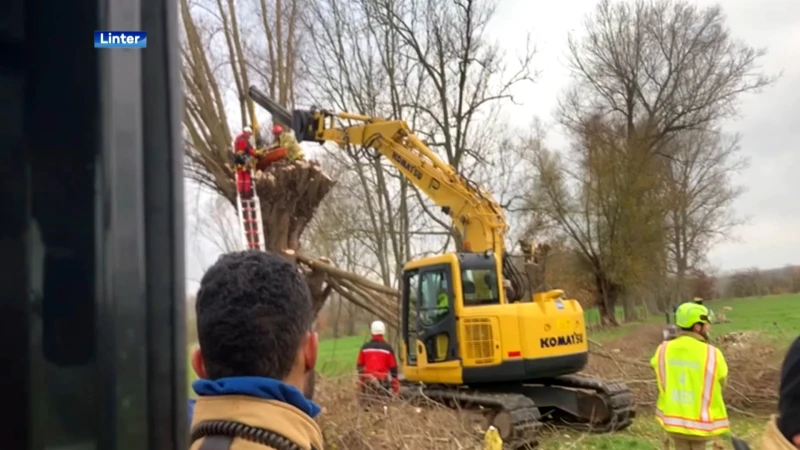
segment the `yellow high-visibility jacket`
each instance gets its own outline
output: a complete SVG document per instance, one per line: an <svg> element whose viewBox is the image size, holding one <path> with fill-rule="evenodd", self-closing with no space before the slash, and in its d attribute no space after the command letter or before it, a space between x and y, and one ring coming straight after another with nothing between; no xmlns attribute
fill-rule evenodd
<svg viewBox="0 0 800 450"><path fill-rule="evenodd" d="M277 143L273 146L278 147L282 147L286 149L287 153L287 161L293 161L303 159L304 155L301 147L297 141L294 137L291 132L283 132L280 136Z"/></svg>
<svg viewBox="0 0 800 450"><path fill-rule="evenodd" d="M712 437L730 433L730 426L722 394L722 390L728 373L727 364L720 350L706 342L701 335L693 333L682 332L675 340L662 342L650 362L656 373L659 392L656 413L656 418L667 433L696 437Z"/></svg>

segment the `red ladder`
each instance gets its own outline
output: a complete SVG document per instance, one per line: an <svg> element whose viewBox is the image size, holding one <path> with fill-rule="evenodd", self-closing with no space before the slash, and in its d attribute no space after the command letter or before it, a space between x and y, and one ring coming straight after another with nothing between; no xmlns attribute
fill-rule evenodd
<svg viewBox="0 0 800 450"><path fill-rule="evenodd" d="M251 249L265 250L264 240L263 225L259 198L256 191L254 179L251 171L251 187L252 197L248 199L242 199L240 194L237 190L237 210L239 218L242 241L244 248Z"/></svg>

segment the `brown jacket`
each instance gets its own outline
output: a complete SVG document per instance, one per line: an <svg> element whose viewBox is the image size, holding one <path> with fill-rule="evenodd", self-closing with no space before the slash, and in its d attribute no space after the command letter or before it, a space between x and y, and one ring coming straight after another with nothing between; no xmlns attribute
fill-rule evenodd
<svg viewBox="0 0 800 450"><path fill-rule="evenodd" d="M216 420L228 420L243 423L250 426L263 428L280 434L293 441L304 449L310 450L312 445L319 450L323 450L323 442L321 430L315 421L302 411L286 403L274 400L267 400L254 397L239 395L222 395L220 396L202 396L198 398L194 411L192 427L203 421ZM271 448L243 439L235 438L229 450L265 450ZM191 445L190 450L200 450L204 439L199 439Z"/></svg>
<svg viewBox="0 0 800 450"><path fill-rule="evenodd" d="M795 446L787 440L777 427L777 416L772 416L766 427L764 434L762 436L760 448L762 450L798 450Z"/></svg>

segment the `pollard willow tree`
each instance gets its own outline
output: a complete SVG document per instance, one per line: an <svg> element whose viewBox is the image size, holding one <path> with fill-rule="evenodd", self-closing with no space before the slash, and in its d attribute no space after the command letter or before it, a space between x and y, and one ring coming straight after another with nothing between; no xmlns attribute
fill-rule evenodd
<svg viewBox="0 0 800 450"><path fill-rule="evenodd" d="M265 86L270 97L285 107L291 107L299 78L297 67L299 49L302 44L299 18L300 0L261 0L252 3L229 0L201 0L194 3L180 0L180 11L183 28L182 45L183 66L182 75L185 86L184 121L184 143L186 150L186 173L190 179L234 204L236 194L231 156L233 136L250 122L246 100L247 90L251 84ZM310 257L300 251L303 233L320 205L335 184L315 161L298 161L293 163L275 165L256 175L256 186L261 200L266 249L296 262L305 275L317 314L330 293L334 290L384 313L396 302L396 292L355 274L336 269L327 260ZM308 396L313 392L314 377L309 377ZM231 110L239 112L236 120L228 117Z"/></svg>
<svg viewBox="0 0 800 450"><path fill-rule="evenodd" d="M569 37L568 56L573 82L562 98L559 119L577 140L580 164L569 167L562 161L552 158L540 158L540 168L553 174L540 177L542 199L549 207L550 217L579 250L596 280L597 301L604 324L618 324L614 313L618 299L642 273L642 268L626 259L634 256L664 268L675 265L665 250L667 235L657 232L669 226L668 209L679 204L673 195L695 195L696 189L671 189L668 203L667 186L677 181L668 175L686 173L670 142L683 133L713 129L735 114L741 95L759 91L775 80L759 71L759 61L766 51L752 47L734 37L726 25L724 14L719 6L703 8L682 0L628 1L602 0L587 18L583 35ZM731 190L719 189L721 197L713 202L723 206L714 213L718 218L729 202L722 197L730 196ZM589 135L605 137L586 146ZM602 164L617 170L613 175L605 173ZM650 235L647 240L630 241L633 236ZM702 151L715 152L714 146L703 146ZM545 186L548 182L569 184L565 186ZM718 229L727 229L727 223L716 222ZM599 196L598 186L602 186L607 195ZM698 246L710 240L697 239Z"/></svg>

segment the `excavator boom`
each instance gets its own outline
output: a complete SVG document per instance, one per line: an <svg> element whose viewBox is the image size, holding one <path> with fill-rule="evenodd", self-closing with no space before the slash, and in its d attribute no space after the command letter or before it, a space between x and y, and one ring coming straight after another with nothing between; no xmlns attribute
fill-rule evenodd
<svg viewBox="0 0 800 450"><path fill-rule="evenodd" d="M355 145L365 148L374 148L390 161L400 172L449 216L463 238L463 246L466 251L479 252L491 251L501 256L504 251L504 238L508 227L503 209L490 194L460 174L450 165L443 161L416 136L404 121L381 119L349 113L336 113L323 110L295 111L293 115L271 100L254 86L249 91L251 98L271 113L276 119L293 125L298 141L335 142L340 148ZM335 126L334 121L346 121L352 124L345 127Z"/></svg>

